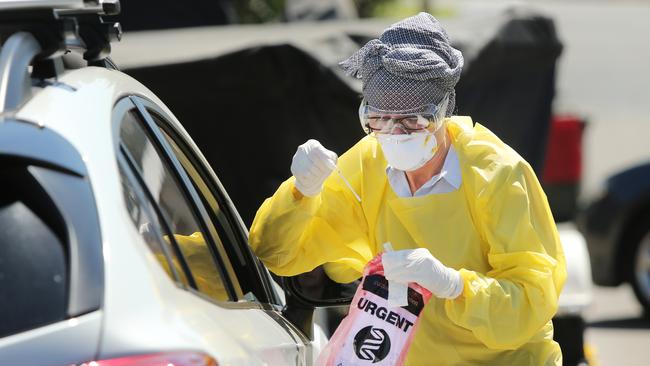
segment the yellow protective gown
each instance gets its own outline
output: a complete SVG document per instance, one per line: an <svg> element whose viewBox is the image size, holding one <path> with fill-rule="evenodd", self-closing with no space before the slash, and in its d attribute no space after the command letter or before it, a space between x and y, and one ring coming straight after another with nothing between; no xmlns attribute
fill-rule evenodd
<svg viewBox="0 0 650 366"><path fill-rule="evenodd" d="M406 361L406 365L562 365L560 346L552 340L553 328L551 320L557 308L558 297L566 276L565 261L556 228L545 196L531 168L522 158L479 123L474 127L469 117L447 118L447 128L461 164L462 186L454 192L406 198L397 197L388 183L385 170L387 164L375 139L371 137L364 138L339 159L339 167L362 198L359 204L339 176L333 174L327 179L320 194L311 198L296 194L292 177L283 183L272 197L266 200L258 211L250 231L250 245L271 271L284 276L300 274L322 264L331 278L342 283L359 278L367 261L381 251L384 242L390 241L396 250L425 247L444 264L459 270L464 282L463 294L451 301L433 297L425 309Z"/></svg>
<svg viewBox="0 0 650 366"><path fill-rule="evenodd" d="M211 254L200 231L189 235L174 234L174 238L183 256L187 262L198 290L202 293L215 300L220 301L229 301L229 295L225 288L222 278L217 271ZM165 254L160 250L153 254L171 279L174 277ZM176 271L182 278L184 283L187 281L182 268L175 255L171 255L171 259ZM168 237L164 235L164 240L168 241ZM158 247L157 242L154 246Z"/></svg>

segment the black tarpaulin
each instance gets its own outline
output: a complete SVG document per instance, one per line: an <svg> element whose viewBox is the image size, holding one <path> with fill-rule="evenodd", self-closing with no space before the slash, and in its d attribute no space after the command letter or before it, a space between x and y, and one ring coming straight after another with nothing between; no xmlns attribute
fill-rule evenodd
<svg viewBox="0 0 650 366"><path fill-rule="evenodd" d="M527 160L539 175L544 162L552 103L555 91L555 70L556 62L562 50L562 46L556 35L553 23L550 19L538 16L511 19L502 26L496 35L480 51L477 57L466 67L457 87L457 115L470 115L474 120L486 126Z"/></svg>
<svg viewBox="0 0 650 366"><path fill-rule="evenodd" d="M121 5L121 11L119 16L115 17L125 31L148 30L230 24L236 21L236 17L231 0L191 1L165 0L122 0Z"/></svg>
<svg viewBox="0 0 650 366"><path fill-rule="evenodd" d="M281 45L248 49L216 58L187 63L134 69L125 71L142 82L159 96L182 123L206 157L224 185L246 223L250 224L263 199L273 194L281 182L290 176L291 159L297 147L311 137L318 140L330 149L341 154L363 136L358 119L359 96L328 68L306 53L290 45Z"/></svg>

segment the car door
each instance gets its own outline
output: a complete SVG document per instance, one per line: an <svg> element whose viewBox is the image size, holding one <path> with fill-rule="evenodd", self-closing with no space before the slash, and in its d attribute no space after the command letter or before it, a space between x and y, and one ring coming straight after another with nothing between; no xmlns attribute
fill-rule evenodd
<svg viewBox="0 0 650 366"><path fill-rule="evenodd" d="M113 118L119 121L119 157L122 167L138 178L129 183L144 192L157 215L157 221L169 247L159 256L171 279L196 296L195 310L204 312L207 317L219 318L220 324L231 323L232 335L254 351L259 358L271 364L310 364L313 357L309 340L280 314L281 304L272 287L266 271L248 248L245 229L216 177L180 126L156 104L140 97L130 96L117 103L114 113L124 117ZM224 319L224 309L228 313Z"/></svg>

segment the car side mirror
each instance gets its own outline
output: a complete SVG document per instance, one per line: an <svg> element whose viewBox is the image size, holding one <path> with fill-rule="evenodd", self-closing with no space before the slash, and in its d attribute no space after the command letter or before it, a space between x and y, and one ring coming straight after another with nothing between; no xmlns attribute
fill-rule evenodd
<svg viewBox="0 0 650 366"><path fill-rule="evenodd" d="M289 277L282 277L282 285L286 293L286 305L282 313L286 318L306 335L309 339L313 340L313 318L314 308L319 307L324 307L345 306L350 304L360 282L359 280L346 284L337 283L329 278L321 265L312 271L298 275Z"/></svg>
<svg viewBox="0 0 650 366"><path fill-rule="evenodd" d="M312 271L298 275L284 278L284 286L287 291L299 301L305 305L315 307L344 306L350 304L360 282L360 279L349 283L338 283L330 279L325 272L322 266L318 266Z"/></svg>

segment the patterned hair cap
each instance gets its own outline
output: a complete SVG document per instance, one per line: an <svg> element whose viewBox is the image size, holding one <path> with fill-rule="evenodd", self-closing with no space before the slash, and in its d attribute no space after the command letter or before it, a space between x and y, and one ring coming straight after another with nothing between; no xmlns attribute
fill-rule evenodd
<svg viewBox="0 0 650 366"><path fill-rule="evenodd" d="M449 37L438 21L432 15L422 12L415 16L407 18L390 26L381 34L380 38L371 40L349 58L339 64L347 73L362 80L362 93L368 104L376 108L389 111L396 111L412 109L429 104L439 104L449 93L449 102L447 106L447 116L452 114L455 104L455 95L454 88L460 77L464 61L461 52L450 45Z"/></svg>

